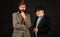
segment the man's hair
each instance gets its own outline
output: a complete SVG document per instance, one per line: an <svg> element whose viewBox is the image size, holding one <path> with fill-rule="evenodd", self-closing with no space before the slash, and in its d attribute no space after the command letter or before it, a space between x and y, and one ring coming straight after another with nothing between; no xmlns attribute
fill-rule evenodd
<svg viewBox="0 0 60 37"><path fill-rule="evenodd" d="M22 0L18 2L18 6L22 5L26 5L25 1L26 2L25 0Z"/></svg>
<svg viewBox="0 0 60 37"><path fill-rule="evenodd" d="M45 9L41 6L36 6L35 11L35 12L39 10L43 10Z"/></svg>

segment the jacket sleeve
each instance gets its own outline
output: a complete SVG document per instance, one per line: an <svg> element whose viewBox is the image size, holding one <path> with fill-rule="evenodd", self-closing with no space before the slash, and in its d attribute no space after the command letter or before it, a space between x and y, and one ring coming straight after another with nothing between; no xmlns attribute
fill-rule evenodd
<svg viewBox="0 0 60 37"><path fill-rule="evenodd" d="M25 30L26 28L26 26L21 24L21 23L18 22L16 18L17 18L16 13L15 13L11 15L13 16L12 17L13 27L16 29Z"/></svg>
<svg viewBox="0 0 60 37"><path fill-rule="evenodd" d="M26 25L27 28L30 28L31 27L31 23L30 16L29 14L26 19L24 21Z"/></svg>

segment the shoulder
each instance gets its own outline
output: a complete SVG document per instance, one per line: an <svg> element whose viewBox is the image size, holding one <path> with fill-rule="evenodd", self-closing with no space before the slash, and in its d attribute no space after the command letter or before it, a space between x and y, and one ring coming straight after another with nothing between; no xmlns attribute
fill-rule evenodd
<svg viewBox="0 0 60 37"><path fill-rule="evenodd" d="M45 15L46 21L51 21L51 17L47 15Z"/></svg>
<svg viewBox="0 0 60 37"><path fill-rule="evenodd" d="M27 13L26 15L29 16L31 15Z"/></svg>
<svg viewBox="0 0 60 37"><path fill-rule="evenodd" d="M49 19L50 17L49 16L45 14L44 17Z"/></svg>
<svg viewBox="0 0 60 37"><path fill-rule="evenodd" d="M11 14L14 15L12 16L17 15L18 11Z"/></svg>

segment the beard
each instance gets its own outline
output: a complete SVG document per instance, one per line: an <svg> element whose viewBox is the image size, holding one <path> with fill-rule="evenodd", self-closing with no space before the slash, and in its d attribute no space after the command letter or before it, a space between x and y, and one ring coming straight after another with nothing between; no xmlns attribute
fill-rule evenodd
<svg viewBox="0 0 60 37"><path fill-rule="evenodd" d="M19 11L26 11L23 9L21 10Z"/></svg>
<svg viewBox="0 0 60 37"><path fill-rule="evenodd" d="M26 10L23 9L18 11L20 12L18 13L21 13L22 10L24 13L26 13Z"/></svg>

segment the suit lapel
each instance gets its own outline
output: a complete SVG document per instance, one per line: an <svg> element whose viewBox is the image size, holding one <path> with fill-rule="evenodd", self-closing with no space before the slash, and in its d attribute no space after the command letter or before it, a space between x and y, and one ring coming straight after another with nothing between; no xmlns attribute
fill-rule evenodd
<svg viewBox="0 0 60 37"><path fill-rule="evenodd" d="M34 26L35 28L37 21L38 17L37 16L35 20Z"/></svg>
<svg viewBox="0 0 60 37"><path fill-rule="evenodd" d="M43 15L39 23L39 25L43 22L45 15Z"/></svg>
<svg viewBox="0 0 60 37"><path fill-rule="evenodd" d="M20 14L18 10L17 14L17 18L18 22L21 22L19 23L24 24L24 21L21 15ZM26 14L27 16L28 18L28 14Z"/></svg>
<svg viewBox="0 0 60 37"><path fill-rule="evenodd" d="M19 10L17 13L17 21L21 23L22 19L21 15L19 14Z"/></svg>

